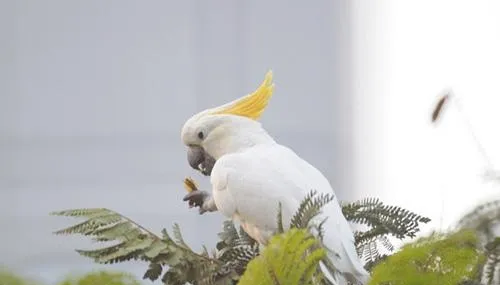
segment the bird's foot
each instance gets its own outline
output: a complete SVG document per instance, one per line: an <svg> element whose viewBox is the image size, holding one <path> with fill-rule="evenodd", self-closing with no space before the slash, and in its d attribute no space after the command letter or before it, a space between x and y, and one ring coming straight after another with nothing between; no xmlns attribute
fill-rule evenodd
<svg viewBox="0 0 500 285"><path fill-rule="evenodd" d="M199 207L199 213L202 214L208 211L212 212L217 210L214 202L211 195L208 192L199 190L194 190L196 191L191 191L191 192L184 196L183 201L188 201L188 204L190 208L195 207Z"/></svg>

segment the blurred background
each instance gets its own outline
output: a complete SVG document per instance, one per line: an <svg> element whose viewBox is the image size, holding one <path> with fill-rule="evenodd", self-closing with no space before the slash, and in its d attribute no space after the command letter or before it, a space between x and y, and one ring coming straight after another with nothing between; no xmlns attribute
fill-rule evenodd
<svg viewBox="0 0 500 285"><path fill-rule="evenodd" d="M157 233L178 221L188 243L198 248L203 244L214 248L223 217L215 213L200 216L182 201L184 176L193 176L205 189L209 182L189 168L179 131L185 120L198 111L222 104L253 91L260 83L268 69L273 69L276 84L275 95L262 119L265 128L277 139L324 172L342 201L372 197L413 210L432 219L425 231L451 226L463 212L481 201L499 196L499 187L484 180L483 173L500 159L500 136L497 129L499 96L500 54L500 3L496 1L381 1L373 2L337 0L303 1L130 1L0 0L0 264L51 283L69 272L83 272L96 268L122 269L142 276L148 264L134 263L99 267L74 252L74 248L86 248L92 245L79 238L54 236L50 233L76 221L48 216L50 211L84 207L106 207L124 214ZM430 125L430 114L439 95L450 87L459 98L467 117L450 107L438 126ZM470 123L489 156L491 166L480 155L465 123Z"/></svg>

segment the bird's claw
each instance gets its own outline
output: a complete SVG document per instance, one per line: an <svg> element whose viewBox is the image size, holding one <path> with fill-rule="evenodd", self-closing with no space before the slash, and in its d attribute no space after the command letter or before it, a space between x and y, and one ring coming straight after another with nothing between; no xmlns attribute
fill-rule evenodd
<svg viewBox="0 0 500 285"><path fill-rule="evenodd" d="M206 191L196 190L191 192L184 196L183 201L188 201L188 204L190 208L195 207L199 207L200 214L202 214L207 211L203 208L203 205L207 199L208 199L209 195Z"/></svg>

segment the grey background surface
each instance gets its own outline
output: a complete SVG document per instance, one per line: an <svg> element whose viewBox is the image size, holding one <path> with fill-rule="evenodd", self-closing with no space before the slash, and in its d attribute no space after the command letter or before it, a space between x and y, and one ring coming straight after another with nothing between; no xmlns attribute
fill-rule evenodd
<svg viewBox="0 0 500 285"><path fill-rule="evenodd" d="M48 216L49 211L83 207L107 207L122 213L156 232L178 221L188 242L199 248L202 243L213 248L223 218L217 214L200 216L181 201L183 194L182 179L190 174L206 188L209 184L188 167L180 137L180 129L185 120L195 112L227 102L254 90L260 83L268 69L274 70L276 87L275 95L262 119L265 128L279 141L291 147L326 174L341 200L356 198L352 185L352 122L349 77L350 68L349 1L316 1L314 5L303 1L130 1L97 1L33 0L11 1L0 1L0 182L0 264L25 274L53 281L70 272L81 272L98 267L72 250L91 246L85 239L53 236L50 232L78 221ZM104 268L128 270L140 276L148 266L137 262Z"/></svg>

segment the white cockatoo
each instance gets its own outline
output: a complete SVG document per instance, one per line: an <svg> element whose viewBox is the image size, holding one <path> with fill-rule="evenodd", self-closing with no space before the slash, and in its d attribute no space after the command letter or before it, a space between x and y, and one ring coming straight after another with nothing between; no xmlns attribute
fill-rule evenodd
<svg viewBox="0 0 500 285"><path fill-rule="evenodd" d="M212 193L201 191L192 191L183 200L200 207L200 213L218 211L228 218L240 224L249 235L264 246L277 229L277 215L278 203L282 204L282 216L285 226L298 209L300 203L312 189L320 193L334 194L333 189L323 174L289 148L278 143L266 131L258 121L273 93L272 72L269 71L260 87L253 93L223 105L203 111L189 118L182 128L181 137L183 142L188 148L188 161L192 167L211 177ZM327 218L323 225L324 233L323 243L329 249L328 258L341 275L336 272L326 272L326 267L322 263L322 270L333 284L346 284L346 280L365 285L369 277L356 252L353 233L349 224L343 215L337 197L324 207L319 219Z"/></svg>

